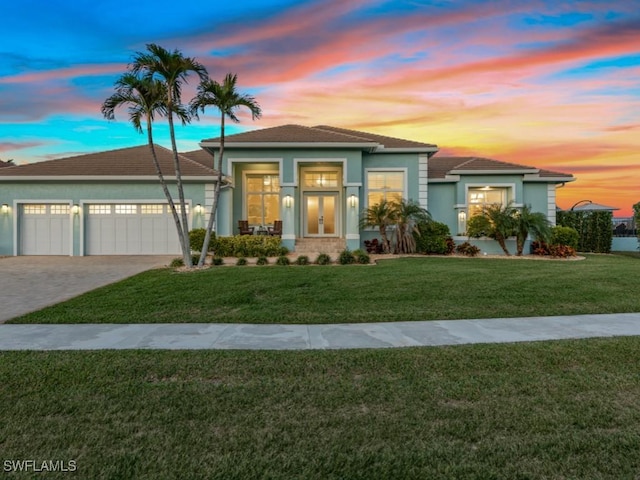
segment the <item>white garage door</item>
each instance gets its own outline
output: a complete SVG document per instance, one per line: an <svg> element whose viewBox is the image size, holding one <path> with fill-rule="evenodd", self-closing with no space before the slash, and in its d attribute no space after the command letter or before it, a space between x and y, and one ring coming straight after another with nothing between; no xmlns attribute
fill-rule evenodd
<svg viewBox="0 0 640 480"><path fill-rule="evenodd" d="M119 255L150 254L180 254L180 246L174 221L167 204L126 204L89 204L85 206L85 233L85 250L87 255Z"/></svg>
<svg viewBox="0 0 640 480"><path fill-rule="evenodd" d="M68 204L22 204L20 208L20 255L70 255L70 208Z"/></svg>

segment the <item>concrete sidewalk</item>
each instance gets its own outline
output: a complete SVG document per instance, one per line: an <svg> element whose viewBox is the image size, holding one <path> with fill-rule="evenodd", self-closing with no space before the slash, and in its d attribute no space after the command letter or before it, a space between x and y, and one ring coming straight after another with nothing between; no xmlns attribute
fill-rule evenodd
<svg viewBox="0 0 640 480"><path fill-rule="evenodd" d="M298 325L212 324L84 324L62 325L0 325L0 350L86 350L109 349L218 349L285 350L375 348L453 345L477 343L502 343L584 338L640 335L640 313L615 314L437 321L352 324Z"/></svg>

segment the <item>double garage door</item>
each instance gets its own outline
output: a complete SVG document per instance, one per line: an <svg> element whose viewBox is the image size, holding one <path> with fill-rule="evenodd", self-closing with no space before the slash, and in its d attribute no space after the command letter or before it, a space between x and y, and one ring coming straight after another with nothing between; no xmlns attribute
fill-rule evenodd
<svg viewBox="0 0 640 480"><path fill-rule="evenodd" d="M179 254L180 247L173 218L167 204L142 204L124 203L122 204L85 204L82 213L84 215L80 235L84 235L84 255L114 255ZM21 255L71 255L71 241L72 237L71 222L74 215L68 204L24 204L21 210Z"/></svg>

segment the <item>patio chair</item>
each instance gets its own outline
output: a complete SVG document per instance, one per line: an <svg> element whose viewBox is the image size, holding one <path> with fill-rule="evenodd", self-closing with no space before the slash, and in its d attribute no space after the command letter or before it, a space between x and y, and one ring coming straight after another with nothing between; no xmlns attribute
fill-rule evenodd
<svg viewBox="0 0 640 480"><path fill-rule="evenodd" d="M247 220L240 220L238 221L239 229L239 234L242 235L253 235L255 227L250 227Z"/></svg>
<svg viewBox="0 0 640 480"><path fill-rule="evenodd" d="M280 220L275 220L273 226L269 226L268 228L268 232L270 236L281 236L282 234L282 221Z"/></svg>

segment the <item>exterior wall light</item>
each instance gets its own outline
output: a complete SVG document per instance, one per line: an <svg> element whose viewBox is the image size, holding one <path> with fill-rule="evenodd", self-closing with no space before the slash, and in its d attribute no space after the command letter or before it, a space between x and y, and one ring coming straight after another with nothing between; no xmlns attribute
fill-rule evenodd
<svg viewBox="0 0 640 480"><path fill-rule="evenodd" d="M0 209L3 214L8 214L9 212L9 208L8 204L4 203L6 204L2 204L2 207L1 205Z"/></svg>
<svg viewBox="0 0 640 480"><path fill-rule="evenodd" d="M71 207L71 212L75 215L79 213L80 209L79 205L75 204Z"/></svg>
<svg viewBox="0 0 640 480"><path fill-rule="evenodd" d="M357 198L355 194L351 194L349 198L349 206L352 208L356 208L357 204Z"/></svg>
<svg viewBox="0 0 640 480"><path fill-rule="evenodd" d="M461 209L458 213L458 227L459 235L463 235L466 231L466 225L467 215L466 211L462 210Z"/></svg>
<svg viewBox="0 0 640 480"><path fill-rule="evenodd" d="M201 204L196 204L196 206L194 208L194 212L197 214L201 214L203 212L203 208Z"/></svg>
<svg viewBox="0 0 640 480"><path fill-rule="evenodd" d="M292 199L291 195L286 195L284 198L284 206L287 208L291 208L292 204Z"/></svg>

